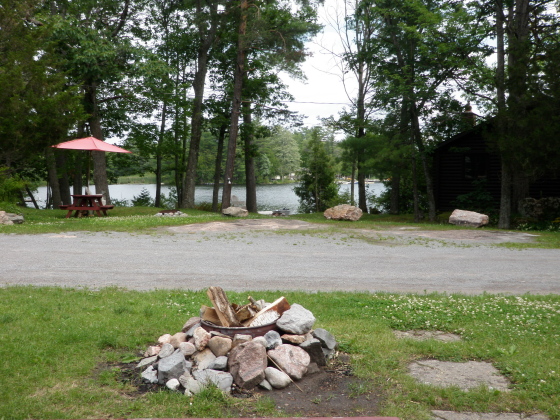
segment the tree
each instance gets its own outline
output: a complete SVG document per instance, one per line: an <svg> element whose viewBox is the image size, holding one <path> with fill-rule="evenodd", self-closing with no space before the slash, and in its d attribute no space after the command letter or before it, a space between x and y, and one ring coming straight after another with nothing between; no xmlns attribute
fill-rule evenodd
<svg viewBox="0 0 560 420"><path fill-rule="evenodd" d="M309 138L306 142L302 151L301 160L301 169L299 173L300 184L294 188L294 191L299 198L300 202L300 211L305 213L314 212L322 212L332 205L334 201L338 196L338 187L336 183L335 161L330 157L322 140L322 134L320 128L316 127L309 132Z"/></svg>

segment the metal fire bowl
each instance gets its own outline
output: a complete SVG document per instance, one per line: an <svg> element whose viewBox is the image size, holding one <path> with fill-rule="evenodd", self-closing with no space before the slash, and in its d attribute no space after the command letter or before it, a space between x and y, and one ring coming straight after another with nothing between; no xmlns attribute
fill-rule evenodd
<svg viewBox="0 0 560 420"><path fill-rule="evenodd" d="M201 323L202 328L209 332L218 332L222 334L226 335L232 338L237 334L251 335L253 337L264 336L268 332L273 330L278 332L278 328L275 321L272 323L254 327L228 327L218 326L212 323L202 320Z"/></svg>

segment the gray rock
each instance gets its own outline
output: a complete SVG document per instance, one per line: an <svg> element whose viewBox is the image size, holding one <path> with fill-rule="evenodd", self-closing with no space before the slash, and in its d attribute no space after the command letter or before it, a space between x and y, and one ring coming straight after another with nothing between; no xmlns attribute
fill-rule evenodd
<svg viewBox="0 0 560 420"><path fill-rule="evenodd" d="M216 359L216 357L210 349L207 348L202 351L197 353L193 356L193 360L198 370L208 369Z"/></svg>
<svg viewBox="0 0 560 420"><path fill-rule="evenodd" d="M288 344L282 344L275 349L268 352L268 356L277 364L279 368L291 377L292 379L299 380L306 374L308 366L311 361L309 354L301 348Z"/></svg>
<svg viewBox="0 0 560 420"><path fill-rule="evenodd" d="M188 330L184 332L187 336L187 337L191 338L194 336L194 332L195 332L197 328L201 327L201 325L202 324L198 323L194 325Z"/></svg>
<svg viewBox="0 0 560 420"><path fill-rule="evenodd" d="M233 377L230 373L226 372L209 369L200 371L200 370L193 372L193 377L203 386L207 386L213 384L217 387L224 392L229 393L231 392L231 388L233 384Z"/></svg>
<svg viewBox="0 0 560 420"><path fill-rule="evenodd" d="M489 220L489 216L482 214L474 212L456 209L455 209L450 216L449 221L450 224L466 226L475 227L480 227L488 224Z"/></svg>
<svg viewBox="0 0 560 420"><path fill-rule="evenodd" d="M223 371L227 369L228 359L226 356L218 356L208 368L211 369L216 370Z"/></svg>
<svg viewBox="0 0 560 420"><path fill-rule="evenodd" d="M192 317L190 318L185 323L181 331L184 333L188 333L186 332L192 329L192 328L201 322L201 318L199 317Z"/></svg>
<svg viewBox="0 0 560 420"><path fill-rule="evenodd" d="M208 342L207 347L212 351L214 355L218 357L227 355L230 350L231 350L232 346L232 340L229 338L218 336L213 336Z"/></svg>
<svg viewBox="0 0 560 420"><path fill-rule="evenodd" d="M187 367L185 358L181 352L178 350L171 355L167 357L160 359L158 365L158 382L163 385L164 384L171 379L174 378L178 379L185 371Z"/></svg>
<svg viewBox="0 0 560 420"><path fill-rule="evenodd" d="M142 359L138 364L136 367L138 368L146 366L151 364L158 360L158 356L156 355L154 356Z"/></svg>
<svg viewBox="0 0 560 420"><path fill-rule="evenodd" d="M282 340L279 333L276 331L272 330L263 335L267 342L267 344L266 348L270 350L275 348L282 344Z"/></svg>
<svg viewBox="0 0 560 420"><path fill-rule="evenodd" d="M158 357L160 358L164 358L168 357L174 353L175 352L175 348L170 343L167 343L163 344L159 353L158 352Z"/></svg>
<svg viewBox="0 0 560 420"><path fill-rule="evenodd" d="M270 384L273 387L277 389L282 389L290 385L292 381L289 376L285 373L273 367L267 367L265 370L265 375L266 379Z"/></svg>
<svg viewBox="0 0 560 420"><path fill-rule="evenodd" d="M260 387L266 390L271 391L273 390L273 388L269 382L266 379L259 383L259 387Z"/></svg>
<svg viewBox="0 0 560 420"><path fill-rule="evenodd" d="M252 336L248 334L235 334L233 338L232 348L234 348L238 345L242 343L248 342L252 340Z"/></svg>
<svg viewBox="0 0 560 420"><path fill-rule="evenodd" d="M151 366L150 366L142 372L141 377L143 381L144 382L153 384L158 383L158 371Z"/></svg>
<svg viewBox="0 0 560 420"><path fill-rule="evenodd" d="M238 345L231 351L228 362L229 370L233 377L236 384L241 388L250 389L261 383L265 376L264 370L267 366L267 356L265 347L259 344L249 341Z"/></svg>
<svg viewBox="0 0 560 420"><path fill-rule="evenodd" d="M25 221L23 215L21 215L13 213L8 213L4 211L0 211L0 224L9 225L17 224L21 224Z"/></svg>
<svg viewBox="0 0 560 420"><path fill-rule="evenodd" d="M200 327L198 327L194 332L193 336L195 341L195 346L198 351L202 351L206 347L208 343L211 338L211 334L207 332L204 328Z"/></svg>
<svg viewBox="0 0 560 420"><path fill-rule="evenodd" d="M326 330L321 328L318 328L313 331L312 332L313 337L317 339L321 342L322 346L328 349L332 350L336 348L337 344L336 340L333 334L332 334Z"/></svg>
<svg viewBox="0 0 560 420"><path fill-rule="evenodd" d="M173 378L166 382L165 386L169 389L174 391L178 390L181 385L178 379L174 378Z"/></svg>
<svg viewBox="0 0 560 420"><path fill-rule="evenodd" d="M196 348L194 344L187 342L183 342L179 344L179 350L182 352L184 356L190 356L194 354L196 352Z"/></svg>
<svg viewBox="0 0 560 420"><path fill-rule="evenodd" d="M328 209L324 211L324 217L328 219L337 220L341 220L356 221L360 219L362 215L362 211L359 207L353 206L347 204L343 204Z"/></svg>
<svg viewBox="0 0 560 420"><path fill-rule="evenodd" d="M227 216L238 217L245 217L249 214L248 210L244 209L240 207L234 207L232 206L222 210L222 214Z"/></svg>
<svg viewBox="0 0 560 420"><path fill-rule="evenodd" d="M311 311L298 304L293 304L290 309L284 312L277 322L277 326L284 331L291 334L299 334L299 335L308 333L312 328L316 320Z"/></svg>
<svg viewBox="0 0 560 420"><path fill-rule="evenodd" d="M189 396L198 394L199 393L204 389L204 386L195 379L193 377L189 377L184 380L184 381L183 385L185 389L185 395Z"/></svg>
<svg viewBox="0 0 560 420"><path fill-rule="evenodd" d="M306 341L299 346L309 354L311 362L315 363L319 366L326 366L326 360L321 342L317 339L314 338Z"/></svg>
<svg viewBox="0 0 560 420"><path fill-rule="evenodd" d="M260 344L264 347L266 348L267 347L267 343L266 339L262 336L257 336L252 339L253 342L256 343Z"/></svg>
<svg viewBox="0 0 560 420"><path fill-rule="evenodd" d="M325 348L322 349L324 355L327 361L333 359L336 355L336 350L332 350Z"/></svg>
<svg viewBox="0 0 560 420"><path fill-rule="evenodd" d="M181 332L174 334L171 338L169 342L175 349L179 348L179 345L187 341L187 335L184 333Z"/></svg>
<svg viewBox="0 0 560 420"><path fill-rule="evenodd" d="M188 379L193 377L189 371L185 371L178 379L181 385L185 388L187 388Z"/></svg>

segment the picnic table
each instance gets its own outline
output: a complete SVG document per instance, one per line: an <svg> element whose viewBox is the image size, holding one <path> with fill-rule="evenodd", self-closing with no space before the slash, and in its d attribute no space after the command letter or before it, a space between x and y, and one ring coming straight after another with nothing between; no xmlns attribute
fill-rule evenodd
<svg viewBox="0 0 560 420"><path fill-rule="evenodd" d="M68 211L65 217L69 218L74 211L74 217L81 217L84 215L89 215L90 211L95 213L97 216L101 216L101 212L107 217L107 210L113 209L114 205L104 205L102 201L103 194L73 194L73 203L70 205L60 205L59 208Z"/></svg>

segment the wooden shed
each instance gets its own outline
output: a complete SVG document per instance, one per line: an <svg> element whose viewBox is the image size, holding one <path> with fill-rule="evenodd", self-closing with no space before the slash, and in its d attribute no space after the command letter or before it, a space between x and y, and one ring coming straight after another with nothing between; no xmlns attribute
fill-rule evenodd
<svg viewBox="0 0 560 420"><path fill-rule="evenodd" d="M492 122L483 122L466 131L454 136L437 147L434 151L434 182L437 211L448 211L457 208L455 203L458 196L475 191L477 181L483 181L484 189L491 195L494 209L499 209L501 190L501 161L499 155L490 149L486 137L493 129ZM553 197L560 197L560 174L550 174L542 178L531 182L529 188L529 195L534 198Z"/></svg>

